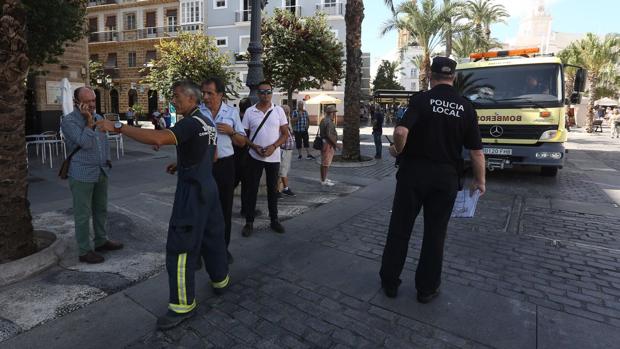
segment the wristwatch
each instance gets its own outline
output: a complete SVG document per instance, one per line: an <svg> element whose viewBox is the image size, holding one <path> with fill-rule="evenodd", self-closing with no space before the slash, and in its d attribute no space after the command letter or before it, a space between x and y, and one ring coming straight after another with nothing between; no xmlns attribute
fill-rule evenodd
<svg viewBox="0 0 620 349"><path fill-rule="evenodd" d="M123 126L123 125L120 121L116 121L114 124L115 131L120 133L120 131Z"/></svg>

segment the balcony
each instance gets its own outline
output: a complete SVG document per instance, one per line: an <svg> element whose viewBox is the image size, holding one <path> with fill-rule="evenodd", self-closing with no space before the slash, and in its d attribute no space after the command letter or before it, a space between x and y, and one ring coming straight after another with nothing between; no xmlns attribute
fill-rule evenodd
<svg viewBox="0 0 620 349"><path fill-rule="evenodd" d="M120 2L117 0L89 0L87 6L88 7L103 5L114 4L116 4Z"/></svg>
<svg viewBox="0 0 620 349"><path fill-rule="evenodd" d="M89 34L89 43L116 42L123 42L150 39L173 37L177 36L179 32L203 32L203 24L184 24L184 25L157 27L151 27L140 29L117 31L94 32Z"/></svg>
<svg viewBox="0 0 620 349"><path fill-rule="evenodd" d="M317 12L321 12L324 13L329 16L344 16L345 12L345 5L343 2L337 1L339 2L331 3L325 3L317 5L316 4L316 8Z"/></svg>
<svg viewBox="0 0 620 349"><path fill-rule="evenodd" d="M302 7L300 6L283 6L282 8L291 12L296 16L299 17L303 16L302 15L302 11L301 13Z"/></svg>
<svg viewBox="0 0 620 349"><path fill-rule="evenodd" d="M96 42L110 42L119 41L119 32L117 31L103 31L101 32L93 32L89 34L89 43Z"/></svg>
<svg viewBox="0 0 620 349"><path fill-rule="evenodd" d="M251 20L251 11L249 8L248 10L236 11L235 14L235 22L239 23L240 22L250 22Z"/></svg>
<svg viewBox="0 0 620 349"><path fill-rule="evenodd" d="M119 78L120 74L119 73L119 68L115 67L104 67L104 73L114 79L117 78Z"/></svg>

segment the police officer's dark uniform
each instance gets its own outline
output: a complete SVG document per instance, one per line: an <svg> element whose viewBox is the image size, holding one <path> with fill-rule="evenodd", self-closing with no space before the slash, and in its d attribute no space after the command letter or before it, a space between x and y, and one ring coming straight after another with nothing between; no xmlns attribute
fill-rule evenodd
<svg viewBox="0 0 620 349"><path fill-rule="evenodd" d="M390 297L395 297L408 250L410 237L415 220L421 209L424 208L424 234L420 257L415 278L419 302L430 301L437 293L440 283L444 242L447 228L457 192L460 186L460 177L462 170L462 146L473 150L482 149L476 113L471 103L459 95L451 85L441 84L429 90L411 97L408 108L398 126L406 127L409 131L406 144L400 156L400 165L397 174L397 182L387 240L382 259L380 274L385 293ZM444 57L437 57L433 60L432 71L445 74L455 74L456 62Z"/></svg>
<svg viewBox="0 0 620 349"><path fill-rule="evenodd" d="M171 313L182 316L191 312L196 307L194 273L201 257L212 282L212 286L216 292L221 291L227 287L229 282L227 256L224 234L224 221L216 184L212 174L213 162L216 149L216 129L213 123L196 109L170 129L176 138L178 160L177 164L178 178L172 214L169 225L166 253L166 265L169 277L170 298L168 318ZM161 329L166 327L166 319L160 319L159 325Z"/></svg>

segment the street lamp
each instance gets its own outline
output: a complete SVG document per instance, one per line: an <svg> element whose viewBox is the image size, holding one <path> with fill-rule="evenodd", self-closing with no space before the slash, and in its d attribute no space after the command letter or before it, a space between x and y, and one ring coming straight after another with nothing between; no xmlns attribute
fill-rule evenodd
<svg viewBox="0 0 620 349"><path fill-rule="evenodd" d="M261 12L268 2L268 0L252 0L251 17L251 29L250 42L248 48L250 54L250 58L248 62L248 73L246 81L246 85L250 88L249 98L253 104L257 103L258 101L257 91L259 83L264 80L261 57L263 50L261 39Z"/></svg>

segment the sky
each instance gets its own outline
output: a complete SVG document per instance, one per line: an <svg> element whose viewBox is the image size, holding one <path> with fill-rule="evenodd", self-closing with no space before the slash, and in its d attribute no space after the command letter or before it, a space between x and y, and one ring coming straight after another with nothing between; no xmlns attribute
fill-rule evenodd
<svg viewBox="0 0 620 349"><path fill-rule="evenodd" d="M603 34L613 32L620 32L620 1L616 0L545 0L546 8L553 18L552 30L558 32L580 33L593 32L597 34ZM379 35L384 22L392 15L382 0L368 0L364 2L365 16L362 26L362 51L370 52L372 64L371 71L373 75L382 57L396 50L397 38L397 32L392 32L384 36ZM520 19L534 9L539 0L495 0L496 3L504 5L511 17L507 20L507 24L497 24L492 26L492 35L503 42L509 41L515 37L517 33ZM395 3L401 3L406 0L395 0ZM435 0L439 3L443 0Z"/></svg>

